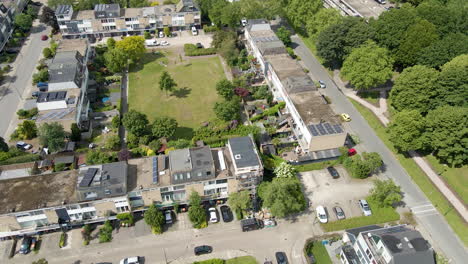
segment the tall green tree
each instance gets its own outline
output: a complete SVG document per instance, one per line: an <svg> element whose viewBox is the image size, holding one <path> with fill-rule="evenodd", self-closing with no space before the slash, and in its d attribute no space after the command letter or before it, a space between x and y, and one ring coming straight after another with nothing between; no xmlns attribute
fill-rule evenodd
<svg viewBox="0 0 468 264"><path fill-rule="evenodd" d="M424 1L423 3L416 7L416 12L419 17L428 21L435 25L439 34L442 36L451 33L462 32L466 34L468 29L468 24L467 20L468 12L466 9L466 4L463 0L457 1L459 0L443 1L430 0L428 1Z"/></svg>
<svg viewBox="0 0 468 264"><path fill-rule="evenodd" d="M7 152L8 152L9 148L8 144L5 141L3 137L0 137L0 151Z"/></svg>
<svg viewBox="0 0 468 264"><path fill-rule="evenodd" d="M231 100L235 94L234 93L234 88L235 88L232 82L226 79L222 79L216 83L216 89L217 93L221 96L226 100Z"/></svg>
<svg viewBox="0 0 468 264"><path fill-rule="evenodd" d="M458 166L468 163L468 108L466 107L442 106L429 112L426 117L426 130L432 150L434 151L434 155L444 162L452 166Z"/></svg>
<svg viewBox="0 0 468 264"><path fill-rule="evenodd" d="M121 49L133 63L134 63L140 60L140 59L146 51L144 38L141 36L128 36L122 40L117 42L116 44L116 48Z"/></svg>
<svg viewBox="0 0 468 264"><path fill-rule="evenodd" d="M124 115L122 119L122 123L128 131L135 135L135 136L140 137L145 135L148 134L149 130L148 126L149 122L146 115L142 113L138 112L134 110L130 110Z"/></svg>
<svg viewBox="0 0 468 264"><path fill-rule="evenodd" d="M22 13L17 15L16 15L14 19L15 26L19 28L23 31L28 31L31 29L33 20L31 16L24 13Z"/></svg>
<svg viewBox="0 0 468 264"><path fill-rule="evenodd" d="M401 187L396 185L391 179L389 180L375 180L373 189L371 189L370 199L378 203L380 207L390 207L394 206L402 200L402 194Z"/></svg>
<svg viewBox="0 0 468 264"><path fill-rule="evenodd" d="M216 103L214 107L214 111L217 117L222 120L227 121L236 120L240 119L239 118L240 107L239 100L235 98L231 100L223 102L224 103Z"/></svg>
<svg viewBox="0 0 468 264"><path fill-rule="evenodd" d="M189 218L192 223L193 227L198 229L207 227L207 221L205 211L201 205L201 196L196 191L192 191L189 198L189 205L190 205L188 213L189 213Z"/></svg>
<svg viewBox="0 0 468 264"><path fill-rule="evenodd" d="M58 22L57 21L55 15L55 11L49 7L48 6L44 6L42 9L42 12L40 16L39 15L39 20L40 22L50 26L55 30L59 30Z"/></svg>
<svg viewBox="0 0 468 264"><path fill-rule="evenodd" d="M419 150L424 148L426 141L424 138L425 130L426 125L425 120L418 110L404 110L399 112L393 117L391 122L388 127L389 139L399 151L405 152L411 150Z"/></svg>
<svg viewBox="0 0 468 264"><path fill-rule="evenodd" d="M390 56L388 50L380 47L372 41L368 41L367 43L353 50L344 62L341 71L342 76L349 80L352 85L358 89L367 89L381 85L391 78L393 73L392 69L393 65L393 60Z"/></svg>
<svg viewBox="0 0 468 264"><path fill-rule="evenodd" d="M16 129L19 138L23 140L35 138L37 135L37 129L36 124L34 121L30 120L25 120L20 124L18 125L17 130Z"/></svg>
<svg viewBox="0 0 468 264"><path fill-rule="evenodd" d="M282 41L284 45L289 46L291 45L291 32L285 27L283 26L279 28L276 33L277 37Z"/></svg>
<svg viewBox="0 0 468 264"><path fill-rule="evenodd" d="M71 133L70 137L71 141L77 142L81 140L81 131L76 123L73 123L71 126Z"/></svg>
<svg viewBox="0 0 468 264"><path fill-rule="evenodd" d="M398 111L407 110L416 110L423 114L427 113L431 107L431 103L436 95L435 87L436 87L439 74L436 70L425 66L417 65L406 69L405 69L395 81L395 83L390 93L391 103L394 108Z"/></svg>
<svg viewBox="0 0 468 264"><path fill-rule="evenodd" d="M291 24L297 29L303 29L307 23L307 21L317 13L323 4L320 0L290 0L288 5L285 8L285 12L288 19Z"/></svg>
<svg viewBox="0 0 468 264"><path fill-rule="evenodd" d="M414 65L417 61L420 51L425 48L429 46L433 43L438 40L439 37L435 26L426 20L421 20L410 26L406 32L404 38L401 43L396 53L396 62L401 65L405 67Z"/></svg>
<svg viewBox="0 0 468 264"><path fill-rule="evenodd" d="M112 49L115 48L116 42L114 38L108 38L106 42L108 49Z"/></svg>
<svg viewBox="0 0 468 264"><path fill-rule="evenodd" d="M155 204L151 204L151 205L145 213L144 216L145 223L151 227L153 233L156 234L161 234L163 230L162 228L165 221L162 212L156 208Z"/></svg>
<svg viewBox="0 0 468 264"><path fill-rule="evenodd" d="M343 17L339 12L339 11L333 8L321 8L314 16L307 20L306 28L307 32L310 37L316 37L323 31L332 25L338 24L342 21Z"/></svg>
<svg viewBox="0 0 468 264"><path fill-rule="evenodd" d="M39 140L42 146L47 146L49 150L49 152L55 152L62 149L64 145L65 133L64 129L62 125L56 122L52 122L54 123L45 123L39 127Z"/></svg>
<svg viewBox="0 0 468 264"><path fill-rule="evenodd" d="M229 194L228 203L232 210L233 211L237 211L239 210L244 211L251 207L251 199L250 194L248 191L244 190L239 192Z"/></svg>
<svg viewBox="0 0 468 264"><path fill-rule="evenodd" d="M159 87L161 91L165 91L167 96L169 91L170 92L174 90L177 86L176 82L174 80L167 71L164 71L161 75L159 81Z"/></svg>
<svg viewBox="0 0 468 264"><path fill-rule="evenodd" d="M157 117L152 124L152 135L156 138L158 139L163 137L168 138L172 137L175 133L178 126L178 125L177 121L173 118L162 116L164 117Z"/></svg>
<svg viewBox="0 0 468 264"><path fill-rule="evenodd" d="M106 67L112 72L117 73L123 72L128 63L128 58L126 54L123 50L119 49L112 48L110 49L104 53L104 58Z"/></svg>
<svg viewBox="0 0 468 264"><path fill-rule="evenodd" d="M454 58L449 62L443 65L440 74L437 85L437 96L435 101L434 99L432 105L439 106L447 105L458 106L468 106L468 54L464 54Z"/></svg>
<svg viewBox="0 0 468 264"><path fill-rule="evenodd" d="M258 193L259 197L262 199L264 207L269 208L272 214L277 217L282 218L294 213L297 213L305 209L306 203L300 182L297 177L285 178L280 178L276 177L272 182L264 182L259 186Z"/></svg>
<svg viewBox="0 0 468 264"><path fill-rule="evenodd" d="M375 173L382 167L383 163L383 161L380 155L376 152L363 152L362 155L364 161L368 166L370 170L371 173Z"/></svg>
<svg viewBox="0 0 468 264"><path fill-rule="evenodd" d="M468 36L464 34L460 33L450 33L442 39L433 43L429 46L421 50L418 55L417 62L418 64L425 65L429 67L438 68L449 61L458 56L464 54L468 54Z"/></svg>

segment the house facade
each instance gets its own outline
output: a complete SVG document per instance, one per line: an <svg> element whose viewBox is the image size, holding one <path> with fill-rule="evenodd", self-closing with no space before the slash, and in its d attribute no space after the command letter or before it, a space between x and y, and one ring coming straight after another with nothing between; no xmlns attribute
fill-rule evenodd
<svg viewBox="0 0 468 264"><path fill-rule="evenodd" d="M2 51L9 39L14 29L14 20L15 16L21 13L27 5L29 1L27 0L15 0L17 1L2 0L0 4L0 51Z"/></svg>
<svg viewBox="0 0 468 264"><path fill-rule="evenodd" d="M147 31L156 31L168 27L172 30L188 30L192 27L200 28L201 24L201 12L194 0L181 0L177 5L163 5L150 7L136 8L122 8L117 4L101 4L95 5L94 10L90 10L74 11L72 5L61 5L56 8L56 17L62 34L64 38L92 37L106 37L128 35L140 35Z"/></svg>

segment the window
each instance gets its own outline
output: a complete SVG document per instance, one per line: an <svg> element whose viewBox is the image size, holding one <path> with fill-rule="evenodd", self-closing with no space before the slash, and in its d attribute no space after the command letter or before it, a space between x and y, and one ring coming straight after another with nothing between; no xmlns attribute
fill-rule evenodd
<svg viewBox="0 0 468 264"><path fill-rule="evenodd" d="M178 180L178 174L175 174L174 176L174 180Z"/></svg>
<svg viewBox="0 0 468 264"><path fill-rule="evenodd" d="M173 190L181 190L185 188L185 185L176 185L178 186L173 186Z"/></svg>
<svg viewBox="0 0 468 264"><path fill-rule="evenodd" d="M215 184L215 181L209 181L209 185L211 185Z"/></svg>
<svg viewBox="0 0 468 264"><path fill-rule="evenodd" d="M187 179L190 179L190 172L188 172L186 173Z"/></svg>
<svg viewBox="0 0 468 264"><path fill-rule="evenodd" d="M166 192L169 191L168 187L164 187L166 188L161 188L160 190L161 194L162 192Z"/></svg>
<svg viewBox="0 0 468 264"><path fill-rule="evenodd" d="M218 180L217 179L216 184L220 184L227 183L227 179L221 179L223 180Z"/></svg>
<svg viewBox="0 0 468 264"><path fill-rule="evenodd" d="M103 192L107 195L110 195L111 194L111 190L107 189Z"/></svg>
<svg viewBox="0 0 468 264"><path fill-rule="evenodd" d="M207 171L206 174L208 176L212 175L211 174L211 171Z"/></svg>

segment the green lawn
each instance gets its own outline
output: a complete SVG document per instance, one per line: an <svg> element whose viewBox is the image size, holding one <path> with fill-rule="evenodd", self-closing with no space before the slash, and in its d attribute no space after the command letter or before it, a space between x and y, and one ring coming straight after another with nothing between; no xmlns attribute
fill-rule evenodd
<svg viewBox="0 0 468 264"><path fill-rule="evenodd" d="M358 96L372 104L376 106L379 106L380 92L376 91L368 91L366 92L360 92L359 91Z"/></svg>
<svg viewBox="0 0 468 264"><path fill-rule="evenodd" d="M225 264L256 264L258 263L254 257L250 256L242 256L244 257L239 257L226 260Z"/></svg>
<svg viewBox="0 0 468 264"><path fill-rule="evenodd" d="M449 224L466 246L468 246L468 225L457 213L446 199L433 184L427 176L412 159L398 153L391 143L384 127L372 112L355 101L349 98L349 99L355 107L367 121L379 137L392 152L414 181L425 194L432 203L446 219Z"/></svg>
<svg viewBox="0 0 468 264"><path fill-rule="evenodd" d="M378 207L376 203L369 199L367 200L372 211L372 216L362 216L350 218L345 219L331 222L325 224L321 224L321 226L324 230L326 232L336 231L354 228L364 226L377 224L381 224L389 222L398 221L400 218L400 216L393 207L384 208Z"/></svg>
<svg viewBox="0 0 468 264"><path fill-rule="evenodd" d="M312 251L313 254L316 260L316 263L321 264L330 264L334 263L332 262L328 253L324 245L319 241L314 241L313 240L312 245L307 245L307 251Z"/></svg>
<svg viewBox="0 0 468 264"><path fill-rule="evenodd" d="M215 84L225 77L221 62L218 57L200 58L190 58L182 61L179 56L171 51L166 51L158 54L147 53L139 64L130 69L129 80L129 108L145 113L148 117L150 122L158 116L169 116L175 118L179 124L179 128L176 132L176 137L180 137L191 138L192 132L194 128L199 127L201 123L208 121L214 117L213 107L220 99L215 89ZM160 75L164 70L168 71L177 83L178 87L171 93L167 94L161 91L158 84Z"/></svg>

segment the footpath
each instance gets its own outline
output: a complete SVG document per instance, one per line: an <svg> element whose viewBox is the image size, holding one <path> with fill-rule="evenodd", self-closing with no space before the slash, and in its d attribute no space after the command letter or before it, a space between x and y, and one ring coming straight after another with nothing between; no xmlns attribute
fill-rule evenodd
<svg viewBox="0 0 468 264"><path fill-rule="evenodd" d="M424 159L415 151L408 151L410 156L433 183L463 218L464 220L468 222L468 211L467 207L451 189L447 185ZM333 77L334 81L347 97L351 98L373 112L385 127L387 127L390 121L385 115L388 109L387 104L386 93L382 90L379 101L379 107L377 107L358 96L354 90L347 88L344 82L339 78L339 74L336 70Z"/></svg>

